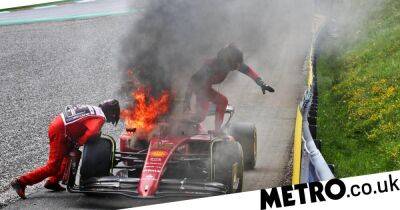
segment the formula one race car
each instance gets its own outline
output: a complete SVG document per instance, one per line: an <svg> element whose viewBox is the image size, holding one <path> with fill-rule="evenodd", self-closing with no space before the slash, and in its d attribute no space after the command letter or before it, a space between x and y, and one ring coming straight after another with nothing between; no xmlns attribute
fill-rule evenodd
<svg viewBox="0 0 400 210"><path fill-rule="evenodd" d="M96 194L102 193L109 194L118 194L136 198L150 198L168 196L207 196L238 192L242 191L244 168L251 169L255 167L257 144L256 129L253 124L243 123L238 124L229 123L234 113L233 107L228 106L226 112L230 117L224 125L228 134L217 134L211 131L205 132L201 131L199 122L185 119L177 120L173 123L165 124L160 123L159 133L154 135L149 139L143 139L137 138L131 129L120 136L120 151L115 151L116 144L112 137L104 135L89 141L84 147L80 165L80 150L75 150L70 154L72 162L63 180L69 192L75 193Z"/></svg>

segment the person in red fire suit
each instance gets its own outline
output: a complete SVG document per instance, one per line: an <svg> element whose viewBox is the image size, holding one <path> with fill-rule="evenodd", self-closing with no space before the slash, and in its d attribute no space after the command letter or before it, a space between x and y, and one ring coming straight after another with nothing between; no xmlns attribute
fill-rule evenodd
<svg viewBox="0 0 400 210"><path fill-rule="evenodd" d="M25 189L27 185L33 185L40 182L45 179L48 178L44 186L46 188L55 191L62 191L66 190L59 183L69 162L68 155L70 150L83 145L90 139L99 135L102 127L105 122L109 122L115 125L119 122L120 108L119 103L116 99L105 101L98 106L85 105L67 106L64 112L55 117L49 126L48 133L50 148L48 160L45 165L23 175L11 182L11 186L21 198L25 199Z"/></svg>
<svg viewBox="0 0 400 210"><path fill-rule="evenodd" d="M255 71L243 62L243 53L234 44L231 44L221 49L218 53L216 57L206 61L203 65L191 78L185 95L184 108L186 110L190 109L191 96L195 94L196 100L196 115L200 121L204 121L208 113L210 101L216 105L215 124L215 131L218 132L220 131L228 101L226 97L212 88L212 85L219 84L225 80L229 72L236 70L246 75L255 81L257 85L259 85L264 95L265 91L274 92L274 89L266 84L256 71Z"/></svg>

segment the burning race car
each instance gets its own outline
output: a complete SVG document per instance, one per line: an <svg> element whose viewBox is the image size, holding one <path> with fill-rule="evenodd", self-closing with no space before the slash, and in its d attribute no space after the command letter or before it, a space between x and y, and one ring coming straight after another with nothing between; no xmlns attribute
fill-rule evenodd
<svg viewBox="0 0 400 210"><path fill-rule="evenodd" d="M157 99L149 96L148 89L141 88L132 93L135 102L133 107L129 107L120 113L125 122L125 132L120 136L119 151L116 151L116 143L112 137L104 135L90 141L84 146L81 164L79 164L81 155L79 150L72 150L70 167L63 179L69 192L79 192L89 194L121 194L127 196L141 198L150 198L166 196L207 196L238 192L242 191L243 179L243 168L254 168L256 157L256 130L254 125L248 124L235 124L229 123L234 113L234 108L230 106L225 110L229 117L224 126L227 134L217 134L213 131L204 131L198 120L189 114L175 119L171 115L166 119L160 120L169 111L170 93L165 91ZM215 115L214 111L210 111L209 115Z"/></svg>
<svg viewBox="0 0 400 210"><path fill-rule="evenodd" d="M74 193L97 194L101 193L112 194L118 194L136 198L150 198L168 196L209 196L230 193L241 192L243 184L243 170L254 168L256 161L257 139L255 125L247 123L229 123L235 110L229 105L225 112L230 116L224 126L228 134L218 135L211 131L205 132L200 128L200 123L193 120L183 119L178 119L171 123L158 123L158 130L150 137L144 138L134 129L127 129L120 137L120 150L116 152L116 143L112 137L104 135L90 141L84 146L81 163L79 165L80 153L79 149L71 152L71 165L63 180L69 192Z"/></svg>

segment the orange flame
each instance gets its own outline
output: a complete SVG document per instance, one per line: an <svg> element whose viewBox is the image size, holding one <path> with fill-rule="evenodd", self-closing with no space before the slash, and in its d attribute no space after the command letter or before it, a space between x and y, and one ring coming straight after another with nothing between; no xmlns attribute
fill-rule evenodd
<svg viewBox="0 0 400 210"><path fill-rule="evenodd" d="M125 127L128 129L136 129L136 131L143 135L147 135L154 129L159 118L167 113L169 109L170 95L168 91L163 91L160 97L157 99L149 95L145 88L140 88L132 93L132 96L135 102L135 106L121 111L121 117L125 122Z"/></svg>

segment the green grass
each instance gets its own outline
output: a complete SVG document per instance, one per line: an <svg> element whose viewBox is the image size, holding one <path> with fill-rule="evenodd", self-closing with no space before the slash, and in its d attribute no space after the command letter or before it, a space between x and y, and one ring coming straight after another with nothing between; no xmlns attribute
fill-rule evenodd
<svg viewBox="0 0 400 210"><path fill-rule="evenodd" d="M346 177L400 169L400 0L386 0L383 9L372 14L366 22L361 32L352 31L342 35L342 38L359 37L349 42L343 42L327 40L321 44L322 51L317 63L318 84L319 90L318 137L323 143L322 151L328 163L333 163L337 166L336 175L340 177Z"/></svg>

